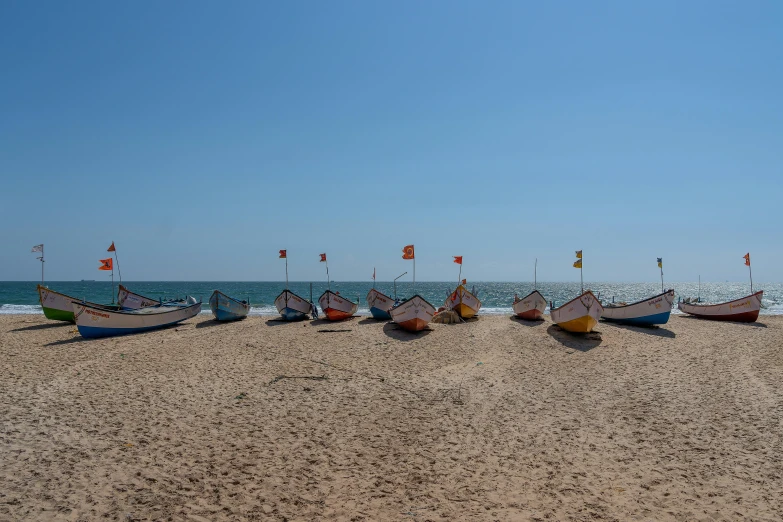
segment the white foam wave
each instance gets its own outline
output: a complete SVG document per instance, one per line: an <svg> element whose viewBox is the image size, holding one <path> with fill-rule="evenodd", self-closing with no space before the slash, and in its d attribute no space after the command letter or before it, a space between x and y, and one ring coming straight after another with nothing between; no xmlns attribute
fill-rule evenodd
<svg viewBox="0 0 783 522"><path fill-rule="evenodd" d="M8 315L12 314L17 315L41 314L43 313L41 305L22 305L8 304L0 305L0 315Z"/></svg>

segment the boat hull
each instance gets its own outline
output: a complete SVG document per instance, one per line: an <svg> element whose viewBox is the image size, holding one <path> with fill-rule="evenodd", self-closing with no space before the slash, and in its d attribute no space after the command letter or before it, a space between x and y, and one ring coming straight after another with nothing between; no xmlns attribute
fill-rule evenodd
<svg viewBox="0 0 783 522"><path fill-rule="evenodd" d="M597 324L600 317L603 311L603 308L597 298L589 290L581 295L558 308L552 309L550 312L553 322L565 330L574 333L590 333Z"/></svg>
<svg viewBox="0 0 783 522"><path fill-rule="evenodd" d="M641 326L650 326L666 324L669 320L674 300L674 290L668 290L668 291L644 300L624 306L606 306L603 308L602 317L605 320L622 324Z"/></svg>
<svg viewBox="0 0 783 522"><path fill-rule="evenodd" d="M187 306L171 305L160 305L134 311L114 311L95 307L75 301L73 305L76 323L79 333L85 338L96 338L116 336L145 332L173 325L191 318L201 312L201 302Z"/></svg>
<svg viewBox="0 0 783 522"><path fill-rule="evenodd" d="M243 302L226 295L215 289L209 300L211 310L215 319L219 321L234 321L244 319L248 315L250 308L249 303Z"/></svg>
<svg viewBox="0 0 783 522"><path fill-rule="evenodd" d="M389 312L393 321L405 330L416 332L425 329L435 314L435 307L418 295L416 295L392 308Z"/></svg>
<svg viewBox="0 0 783 522"><path fill-rule="evenodd" d="M366 300L372 317L377 320L389 320L392 318L388 310L394 306L394 300L390 297L374 289L371 289L368 294Z"/></svg>
<svg viewBox="0 0 783 522"><path fill-rule="evenodd" d="M160 300L149 298L132 292L121 284L118 293L118 303L121 308L127 310L134 310L154 306L160 304Z"/></svg>
<svg viewBox="0 0 783 522"><path fill-rule="evenodd" d="M763 295L763 290L750 295L733 301L712 305L695 305L682 302L678 303L678 309L693 316L704 319L723 321L746 322L754 322L758 319Z"/></svg>
<svg viewBox="0 0 783 522"><path fill-rule="evenodd" d="M462 319L469 319L475 316L479 311L481 307L481 302L472 293L467 290L464 286L460 285L455 290L445 301L444 306L456 312Z"/></svg>
<svg viewBox="0 0 783 522"><path fill-rule="evenodd" d="M319 298L319 303L327 319L333 321L338 321L347 319L353 316L358 309L358 304L342 297L328 290Z"/></svg>
<svg viewBox="0 0 783 522"><path fill-rule="evenodd" d="M284 290L275 300L275 305L282 318L287 321L294 321L303 320L307 318L312 309L311 303L288 290Z"/></svg>
<svg viewBox="0 0 783 522"><path fill-rule="evenodd" d="M547 303L544 297L536 290L535 290L525 297L513 303L512 308L516 316L522 319L529 320L543 320L543 316Z"/></svg>

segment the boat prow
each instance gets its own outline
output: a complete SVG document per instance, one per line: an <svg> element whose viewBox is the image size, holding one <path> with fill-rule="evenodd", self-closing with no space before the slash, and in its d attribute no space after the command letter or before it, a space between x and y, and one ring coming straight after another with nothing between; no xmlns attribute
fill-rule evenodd
<svg viewBox="0 0 783 522"><path fill-rule="evenodd" d="M353 302L329 290L323 293L319 299L319 303L327 319L333 321L337 321L347 319L355 315L358 309L358 303Z"/></svg>
<svg viewBox="0 0 783 522"><path fill-rule="evenodd" d="M624 324L642 326L649 326L665 324L668 322L674 302L674 290L670 289L660 294L631 304L623 305L604 305L601 317L605 320Z"/></svg>
<svg viewBox="0 0 783 522"><path fill-rule="evenodd" d="M372 317L377 320L390 320L391 318L389 311L395 304L394 300L390 297L373 288L368 292L366 300Z"/></svg>
<svg viewBox="0 0 783 522"><path fill-rule="evenodd" d="M392 320L402 328L406 330L415 332L425 329L435 314L435 307L419 295L415 295L389 310Z"/></svg>
<svg viewBox="0 0 783 522"><path fill-rule="evenodd" d="M535 290L523 298L514 302L512 306L514 314L521 319L530 320L543 320L543 315L547 304L546 300L541 293Z"/></svg>
<svg viewBox="0 0 783 522"><path fill-rule="evenodd" d="M312 310L312 306L310 302L290 291L286 289L278 295L274 302L277 309L283 319L287 321L296 321L306 319Z"/></svg>
<svg viewBox="0 0 783 522"><path fill-rule="evenodd" d="M551 310L550 314L553 322L565 330L574 333L590 333L597 324L603 310L603 308L598 300L589 289L579 296L559 307Z"/></svg>
<svg viewBox="0 0 783 522"><path fill-rule="evenodd" d="M218 321L232 321L244 319L248 315L250 308L250 304L246 301L241 301L231 297L215 289L209 300L210 307L214 317Z"/></svg>
<svg viewBox="0 0 783 522"><path fill-rule="evenodd" d="M464 287L463 285L459 285L451 295L444 301L444 306L456 312L462 319L469 319L475 316L481 308L481 301Z"/></svg>
<svg viewBox="0 0 783 522"><path fill-rule="evenodd" d="M763 295L763 291L759 291L737 300L712 305L700 304L686 303L681 300L678 304L678 309L685 313L701 318L706 319L723 321L746 322L754 322L758 319Z"/></svg>

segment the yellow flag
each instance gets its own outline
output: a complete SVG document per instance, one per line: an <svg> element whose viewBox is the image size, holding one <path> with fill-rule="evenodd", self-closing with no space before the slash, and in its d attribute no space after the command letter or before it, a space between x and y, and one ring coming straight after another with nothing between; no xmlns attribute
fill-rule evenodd
<svg viewBox="0 0 783 522"><path fill-rule="evenodd" d="M582 268L582 260L580 259L576 261L575 261L573 265L573 267L578 268Z"/></svg>
<svg viewBox="0 0 783 522"><path fill-rule="evenodd" d="M578 259L582 259L582 250L578 250L580 251L576 251L576 256Z"/></svg>

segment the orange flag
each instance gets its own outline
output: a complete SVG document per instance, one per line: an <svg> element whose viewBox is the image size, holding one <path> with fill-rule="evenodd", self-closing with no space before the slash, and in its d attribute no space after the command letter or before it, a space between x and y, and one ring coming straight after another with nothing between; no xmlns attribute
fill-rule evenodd
<svg viewBox="0 0 783 522"><path fill-rule="evenodd" d="M107 250L107 252L114 252L116 251L115 246L113 241L111 245Z"/></svg>
<svg viewBox="0 0 783 522"><path fill-rule="evenodd" d="M326 253L322 253L321 255L320 253L320 262L326 262L327 260Z"/></svg>
<svg viewBox="0 0 783 522"><path fill-rule="evenodd" d="M745 260L745 265L747 266L751 266L750 258L750 254L748 253L743 257Z"/></svg>
<svg viewBox="0 0 783 522"><path fill-rule="evenodd" d="M287 251L285 250L279 250L279 258L286 258L287 256Z"/></svg>
<svg viewBox="0 0 783 522"><path fill-rule="evenodd" d="M402 249L403 253L402 259L410 260L415 258L414 251L414 245L407 245Z"/></svg>
<svg viewBox="0 0 783 522"><path fill-rule="evenodd" d="M103 270L108 271L112 270L113 267L112 258L107 258L109 259L103 259L98 261L102 264L99 268L99 270Z"/></svg>
<svg viewBox="0 0 783 522"><path fill-rule="evenodd" d="M460 264L461 266L462 262L463 256L453 256L454 260L454 263Z"/></svg>

